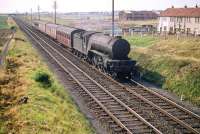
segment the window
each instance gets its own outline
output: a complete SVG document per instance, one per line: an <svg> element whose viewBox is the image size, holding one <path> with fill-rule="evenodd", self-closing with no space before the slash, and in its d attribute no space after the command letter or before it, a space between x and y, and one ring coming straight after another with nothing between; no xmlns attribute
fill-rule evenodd
<svg viewBox="0 0 200 134"><path fill-rule="evenodd" d="M181 22L182 23L184 19L182 18L184 17L177 17L176 20L176 22Z"/></svg>
<svg viewBox="0 0 200 134"><path fill-rule="evenodd" d="M182 22L183 20L183 18L181 16L179 22Z"/></svg>
<svg viewBox="0 0 200 134"><path fill-rule="evenodd" d="M174 17L170 17L170 22L173 22L174 21Z"/></svg>
<svg viewBox="0 0 200 134"><path fill-rule="evenodd" d="M187 34L190 33L190 28L187 28Z"/></svg>
<svg viewBox="0 0 200 134"><path fill-rule="evenodd" d="M200 21L200 17L195 17L195 23L199 23Z"/></svg>
<svg viewBox="0 0 200 134"><path fill-rule="evenodd" d="M164 31L168 30L167 29L166 25L165 27L164 25Z"/></svg>
<svg viewBox="0 0 200 134"><path fill-rule="evenodd" d="M173 27L170 27L170 32L173 32Z"/></svg>
<svg viewBox="0 0 200 134"><path fill-rule="evenodd" d="M190 22L190 17L186 17L186 22Z"/></svg>

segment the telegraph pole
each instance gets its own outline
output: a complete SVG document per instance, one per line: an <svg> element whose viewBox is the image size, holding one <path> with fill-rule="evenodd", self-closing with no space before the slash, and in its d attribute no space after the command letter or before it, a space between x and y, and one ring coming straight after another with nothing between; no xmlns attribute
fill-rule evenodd
<svg viewBox="0 0 200 134"><path fill-rule="evenodd" d="M40 21L40 6L38 4L38 18Z"/></svg>
<svg viewBox="0 0 200 134"><path fill-rule="evenodd" d="M32 7L31 9L31 26L32 24Z"/></svg>
<svg viewBox="0 0 200 134"><path fill-rule="evenodd" d="M55 0L54 3L54 11L55 9L54 14L54 22L56 25L56 14L57 4Z"/></svg>
<svg viewBox="0 0 200 134"><path fill-rule="evenodd" d="M115 34L114 27L115 29L114 24L114 16L115 18L114 13L114 0L112 0L112 36L113 38Z"/></svg>

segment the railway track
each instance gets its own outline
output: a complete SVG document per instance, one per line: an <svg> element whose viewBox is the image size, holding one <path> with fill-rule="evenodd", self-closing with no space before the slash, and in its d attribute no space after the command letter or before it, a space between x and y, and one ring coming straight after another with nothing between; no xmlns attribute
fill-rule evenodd
<svg viewBox="0 0 200 134"><path fill-rule="evenodd" d="M98 71L94 68L88 67L87 63L80 63L80 60L79 60L61 47L58 47L55 42L51 40L47 37L35 30L27 26L24 26L21 22L21 28L35 41L39 44L41 48L47 52L65 71L69 73L72 78L79 84L87 95L95 101L98 106L113 120L109 120L109 121L114 132L141 133L200 133L199 127L200 121L199 115L197 115L179 105L156 93L138 84L133 86L133 83L125 84L123 85L113 80L107 76ZM176 116L177 111L179 113Z"/></svg>
<svg viewBox="0 0 200 134"><path fill-rule="evenodd" d="M2 48L2 51L1 48L0 48L0 66L1 68L4 64L6 56L9 46L10 42L13 38L14 36L14 32L13 32L10 30L0 30L0 43L0 47L3 47ZM2 46L1 45L2 45L4 46Z"/></svg>

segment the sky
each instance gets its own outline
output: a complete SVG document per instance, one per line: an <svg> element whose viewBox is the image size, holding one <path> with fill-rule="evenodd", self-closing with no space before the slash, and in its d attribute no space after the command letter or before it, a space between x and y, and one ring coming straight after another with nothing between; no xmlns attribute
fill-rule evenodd
<svg viewBox="0 0 200 134"><path fill-rule="evenodd" d="M115 0L115 10L163 10L173 5L176 7L182 7L186 5L189 7L189 6L194 7L197 3L200 7L200 0ZM111 11L112 0L57 0L58 9L56 10L59 12L81 12L100 11ZM56 0L0 0L0 13L8 13L17 12L30 12L31 7L34 13L35 12L37 11L37 6L40 5L41 11L45 11L52 12L53 10L53 2Z"/></svg>

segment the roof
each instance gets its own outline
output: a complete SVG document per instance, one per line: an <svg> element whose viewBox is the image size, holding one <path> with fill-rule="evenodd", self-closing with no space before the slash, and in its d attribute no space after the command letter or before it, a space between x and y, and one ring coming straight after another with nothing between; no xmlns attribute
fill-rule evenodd
<svg viewBox="0 0 200 134"><path fill-rule="evenodd" d="M85 31L83 35L84 36L90 36L96 33L100 33L99 32L91 31Z"/></svg>
<svg viewBox="0 0 200 134"><path fill-rule="evenodd" d="M51 27L57 28L59 26L57 24L49 23L47 24L46 25L46 26Z"/></svg>
<svg viewBox="0 0 200 134"><path fill-rule="evenodd" d="M179 17L177 16L184 17L200 17L200 8L169 8L165 10L166 11L161 12L160 16L163 17Z"/></svg>
<svg viewBox="0 0 200 134"><path fill-rule="evenodd" d="M64 26L59 26L57 29L57 31L66 32L66 33L70 33L78 29L70 27Z"/></svg>
<svg viewBox="0 0 200 134"><path fill-rule="evenodd" d="M47 24L48 22L38 20L34 20L33 23L43 24Z"/></svg>
<svg viewBox="0 0 200 134"><path fill-rule="evenodd" d="M122 13L129 14L134 14L139 15L137 14L142 15L140 14L149 15L157 15L157 13L153 11L120 11L121 15Z"/></svg>

